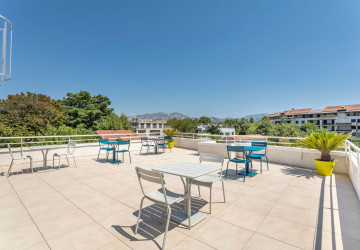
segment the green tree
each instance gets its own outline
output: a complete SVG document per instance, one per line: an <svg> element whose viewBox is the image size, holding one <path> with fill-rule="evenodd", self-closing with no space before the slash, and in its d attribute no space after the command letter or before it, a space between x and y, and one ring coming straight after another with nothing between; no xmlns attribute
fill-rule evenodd
<svg viewBox="0 0 360 250"><path fill-rule="evenodd" d="M275 126L271 120L266 116L264 116L261 121L257 122L254 126L255 128L255 132L256 134L260 134L266 136L271 136L275 134Z"/></svg>
<svg viewBox="0 0 360 250"><path fill-rule="evenodd" d="M131 127L129 122L128 119L125 114L121 114L121 116L116 115L118 114L112 113L111 114L107 116L103 116L101 119L96 122L96 129L99 130L131 130Z"/></svg>
<svg viewBox="0 0 360 250"><path fill-rule="evenodd" d="M78 93L67 93L67 96L60 101L64 108L67 116L66 125L76 128L80 125L88 129L95 129L98 121L103 117L110 115L113 111L113 109L107 107L112 103L108 97L101 95L97 95L91 96L89 92L85 91L81 91Z"/></svg>
<svg viewBox="0 0 360 250"><path fill-rule="evenodd" d="M198 123L203 124L207 124L211 123L211 118L204 116L203 116L199 118Z"/></svg>
<svg viewBox="0 0 360 250"><path fill-rule="evenodd" d="M11 134L14 136L37 135L45 135L47 130L51 127L57 127L62 125L65 119L65 115L60 103L45 95L28 92L25 95L24 93L13 95L8 95L8 98L0 100L0 132L7 134Z"/></svg>
<svg viewBox="0 0 360 250"><path fill-rule="evenodd" d="M197 127L197 120L195 119L187 118L181 119L173 118L169 120L168 120L166 124L167 125L180 131L180 132L189 133L194 133Z"/></svg>
<svg viewBox="0 0 360 250"><path fill-rule="evenodd" d="M253 124L255 123L255 121L253 117L250 118L250 123Z"/></svg>
<svg viewBox="0 0 360 250"><path fill-rule="evenodd" d="M218 125L214 124L210 124L206 131L211 134L213 134L217 135L222 134L220 129Z"/></svg>
<svg viewBox="0 0 360 250"><path fill-rule="evenodd" d="M236 119L233 119L227 118L224 122L225 125L231 127L231 126L235 126L240 122Z"/></svg>
<svg viewBox="0 0 360 250"><path fill-rule="evenodd" d="M319 130L319 128L313 123L305 123L300 126L300 130L306 133L307 134L312 134L310 133L315 132Z"/></svg>
<svg viewBox="0 0 360 250"><path fill-rule="evenodd" d="M297 125L289 123L279 123L275 125L275 130L274 134L275 136L286 137L298 137L299 135L299 129Z"/></svg>
<svg viewBox="0 0 360 250"><path fill-rule="evenodd" d="M235 127L236 131L236 134L243 135L245 135L246 134L248 130L252 125L246 118L242 118L238 123L238 125L239 126Z"/></svg>

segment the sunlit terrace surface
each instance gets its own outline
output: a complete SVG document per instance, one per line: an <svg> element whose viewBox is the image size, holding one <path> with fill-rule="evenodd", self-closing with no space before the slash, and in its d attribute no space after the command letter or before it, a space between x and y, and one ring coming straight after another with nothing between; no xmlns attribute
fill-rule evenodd
<svg viewBox="0 0 360 250"><path fill-rule="evenodd" d="M154 167L183 161L198 162L198 151L176 148L172 151L157 155L140 155L137 151L132 154L132 165L125 157L125 162L119 165L106 162L103 155L98 161L96 156L76 157L78 168L72 164L63 166L60 170L30 174L24 170L10 177L0 176L0 249L161 249L165 228L166 210L161 206L145 200L145 203L138 234L134 232L142 194L134 167L138 166L150 169ZM360 249L360 206L348 175L335 174L331 177L323 177L310 170L269 163L270 171L264 169L263 173L246 179L244 184L242 177L234 174L235 168L232 164L225 185L227 203L223 202L221 182L216 182L213 188L213 202L212 213L204 220L190 230L171 221L166 244L166 249ZM208 213L209 209L209 189L202 187L199 198L197 187L193 186L192 193L192 208ZM180 193L184 192L180 177L165 175L166 185L169 190ZM18 171L28 168L28 164L20 165L16 163L12 171ZM9 162L1 161L1 172L7 172ZM173 212L184 206L183 200L171 207ZM159 187L154 184L149 184L144 186L151 191ZM259 162L254 162L254 168L259 170ZM35 162L35 167L40 167L42 162Z"/></svg>

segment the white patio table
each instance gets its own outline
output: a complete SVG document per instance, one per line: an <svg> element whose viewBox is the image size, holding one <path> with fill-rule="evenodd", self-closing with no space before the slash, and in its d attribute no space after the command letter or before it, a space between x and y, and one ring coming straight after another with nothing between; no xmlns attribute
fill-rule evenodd
<svg viewBox="0 0 360 250"><path fill-rule="evenodd" d="M193 179L210 173L221 169L220 166L202 164L190 162L179 162L179 163L168 165L156 167L152 168L152 170L163 173L173 175L180 176L184 184L185 194L185 208L180 210L176 212L171 215L171 220L175 221L185 226L188 226L190 230L191 227L197 224L201 221L206 218L206 214L198 211L191 210L191 186ZM186 179L185 183L182 178Z"/></svg>
<svg viewBox="0 0 360 250"><path fill-rule="evenodd" d="M30 150L35 151L41 151L43 156L43 167L46 168L47 168L47 155L49 150L58 149L66 148L69 146L67 145L44 145L40 146L33 146L29 147ZM36 172L50 171L55 169L49 168L51 169L49 169L38 171Z"/></svg>

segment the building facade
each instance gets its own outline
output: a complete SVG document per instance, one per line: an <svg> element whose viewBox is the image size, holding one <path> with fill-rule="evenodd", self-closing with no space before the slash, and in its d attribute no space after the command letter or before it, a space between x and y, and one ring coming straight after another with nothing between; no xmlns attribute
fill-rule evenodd
<svg viewBox="0 0 360 250"><path fill-rule="evenodd" d="M162 132L164 128L170 128L166 126L165 125L167 121L165 120L154 121L150 120L141 120L136 118L132 118L130 121L130 125L131 125L133 129L136 134L146 134L157 135L161 135Z"/></svg>
<svg viewBox="0 0 360 250"><path fill-rule="evenodd" d="M316 110L312 108L304 109L294 109L288 110L267 115L274 123L291 123L300 126L305 123L312 123L316 124L320 128L325 128L330 131L337 132L346 132L344 133L352 132L354 136L360 137L360 104L355 105L329 106L321 110Z"/></svg>

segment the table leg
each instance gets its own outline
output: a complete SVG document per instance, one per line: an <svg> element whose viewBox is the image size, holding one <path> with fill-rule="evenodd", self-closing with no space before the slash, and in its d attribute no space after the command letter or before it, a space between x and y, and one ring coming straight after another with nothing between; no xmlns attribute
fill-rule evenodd
<svg viewBox="0 0 360 250"><path fill-rule="evenodd" d="M40 173L41 172L53 171L55 169L53 168L49 168L48 170L47 165L47 157L49 150L50 149L45 149L41 150L41 151L43 155L43 168L45 169L38 171L36 171Z"/></svg>

